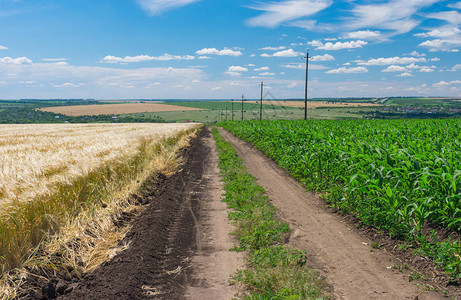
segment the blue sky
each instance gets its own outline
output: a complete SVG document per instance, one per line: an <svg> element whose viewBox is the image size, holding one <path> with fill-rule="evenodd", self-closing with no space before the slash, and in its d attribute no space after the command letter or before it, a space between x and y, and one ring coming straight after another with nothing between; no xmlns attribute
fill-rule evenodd
<svg viewBox="0 0 461 300"><path fill-rule="evenodd" d="M248 98L258 98L259 84L263 79L267 89L275 98L302 98L304 94L304 57L306 49L310 50L309 97L461 96L461 1L413 0L370 1L366 0L271 0L6 0L0 0L0 99L38 98L155 99L234 99L243 94Z"/></svg>

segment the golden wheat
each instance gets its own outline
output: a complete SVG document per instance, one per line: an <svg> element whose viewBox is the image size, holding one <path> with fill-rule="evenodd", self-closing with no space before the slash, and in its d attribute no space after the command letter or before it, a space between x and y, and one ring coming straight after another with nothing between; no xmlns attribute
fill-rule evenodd
<svg viewBox="0 0 461 300"><path fill-rule="evenodd" d="M129 245L117 246L117 241L121 240L130 228L129 224L116 228L113 221L124 213L137 214L142 210L130 196L149 178L155 179L155 174L174 174L181 164L180 151L196 133L197 124L172 124L166 125L138 124L106 125L36 125L0 126L0 149L2 155L2 177L12 173L10 182L1 182L5 193L0 196L0 252L0 299L9 299L17 297L17 292L28 273L22 266L26 266L29 270L53 271L60 266L70 266L77 271L83 273L93 270L120 251L126 249ZM13 161L34 165L15 166ZM8 198L8 191L13 191L13 197ZM28 158L22 161L18 158Z"/></svg>
<svg viewBox="0 0 461 300"><path fill-rule="evenodd" d="M191 127L191 124L107 124L85 125L59 124L57 125L42 124L38 125L0 125L0 207L3 208L13 200L20 201L27 201L34 198L39 194L50 193L57 182L68 182L76 176L84 175L108 161L123 155L132 155L138 148L143 139L160 138L176 134L180 131Z"/></svg>

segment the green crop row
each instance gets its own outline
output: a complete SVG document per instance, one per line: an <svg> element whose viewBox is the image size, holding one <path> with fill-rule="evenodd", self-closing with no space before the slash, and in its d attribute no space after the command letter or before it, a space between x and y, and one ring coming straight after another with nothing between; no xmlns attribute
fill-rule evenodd
<svg viewBox="0 0 461 300"><path fill-rule="evenodd" d="M461 279L460 241L443 239L435 232L435 228L443 228L453 232L461 232L461 120L350 120L234 122L227 122L222 125L241 138L250 142L288 171L310 190L322 192L329 203L343 212L353 214L365 224L374 226L396 238L409 240L421 251L445 267L454 280Z"/></svg>

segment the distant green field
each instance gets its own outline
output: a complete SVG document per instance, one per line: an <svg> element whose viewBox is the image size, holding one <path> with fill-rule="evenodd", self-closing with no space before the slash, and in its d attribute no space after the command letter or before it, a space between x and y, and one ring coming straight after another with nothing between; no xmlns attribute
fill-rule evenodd
<svg viewBox="0 0 461 300"><path fill-rule="evenodd" d="M241 110L242 106L241 102L233 102L234 104L232 106L232 102L228 101L188 101L186 102L166 102L165 104L181 106L196 108L201 108L211 110L220 110L225 111L226 109L231 112L232 107L236 110ZM260 104L244 102L243 109L246 110L259 110ZM280 108L279 106L263 104L263 110L272 109L276 109ZM292 109L287 107L286 109Z"/></svg>
<svg viewBox="0 0 461 300"><path fill-rule="evenodd" d="M175 102L176 105L207 109L209 110L195 111L157 112L147 113L125 114L120 116L127 117L138 119L146 118L151 119L161 119L170 122L181 122L188 121L204 123L213 123L228 120L232 120L232 102ZM373 108L344 107L342 108L328 108L308 109L308 119L361 119L363 114L374 111ZM272 105L263 105L262 119L267 120L296 120L304 118L304 108L285 107ZM244 103L243 120L259 120L259 104L249 103ZM234 120L242 120L241 103L234 103Z"/></svg>
<svg viewBox="0 0 461 300"><path fill-rule="evenodd" d="M461 108L461 98L457 99L451 98L389 98L389 100L384 104L388 105L411 106L417 106L428 107L435 106L455 108Z"/></svg>

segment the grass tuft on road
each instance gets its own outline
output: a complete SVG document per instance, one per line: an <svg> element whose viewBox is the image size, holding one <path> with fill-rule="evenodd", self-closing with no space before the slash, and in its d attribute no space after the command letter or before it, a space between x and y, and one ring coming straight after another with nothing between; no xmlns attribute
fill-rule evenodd
<svg viewBox="0 0 461 300"><path fill-rule="evenodd" d="M225 201L231 210L229 217L237 227L234 234L239 239L239 246L233 250L248 252L247 258L248 268L237 272L232 279L237 283L244 284L248 291L239 296L244 299L322 299L324 283L320 279L318 274L306 266L306 253L285 245L290 230L288 224L278 219L276 215L276 209L265 194L265 190L257 184L256 179L246 172L245 166L230 143L225 140L214 127L213 134L216 141L220 160L219 164L225 185Z"/></svg>

